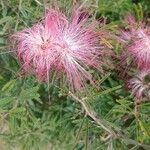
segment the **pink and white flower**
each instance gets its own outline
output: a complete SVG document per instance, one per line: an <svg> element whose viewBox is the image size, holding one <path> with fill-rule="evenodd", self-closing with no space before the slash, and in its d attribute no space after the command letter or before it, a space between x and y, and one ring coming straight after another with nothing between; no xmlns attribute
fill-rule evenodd
<svg viewBox="0 0 150 150"><path fill-rule="evenodd" d="M13 35L13 38L16 42L17 48L16 53L23 67L27 71L32 70L37 76L41 80L45 79L54 69L57 72L63 72L66 74L68 82L72 90L77 91L81 89L81 87L85 87L85 82L89 79L92 83L92 75L88 71L89 67L93 67L99 69L101 63L100 59L102 46L100 44L100 33L96 32L93 28L92 24L88 21L88 17L87 13L79 12L75 12L69 19L64 15L58 11L52 9L48 11L48 12L44 19L40 22L34 25L30 28L25 29L22 31L18 32Z"/></svg>
<svg viewBox="0 0 150 150"><path fill-rule="evenodd" d="M125 47L126 47L127 51L126 53L130 55L134 58L134 62L136 63L138 69L143 70L143 69L150 70L150 27L146 26L144 23L140 23L136 22L135 18L131 15L130 15L126 17L126 21L128 25L128 29L127 30L123 29L120 29L120 40L125 43Z"/></svg>
<svg viewBox="0 0 150 150"><path fill-rule="evenodd" d="M130 80L128 84L129 84L129 88L131 89L132 93L132 95L136 97L136 98L140 100L141 99L146 98L150 98L150 71L143 71L140 73L132 79Z"/></svg>

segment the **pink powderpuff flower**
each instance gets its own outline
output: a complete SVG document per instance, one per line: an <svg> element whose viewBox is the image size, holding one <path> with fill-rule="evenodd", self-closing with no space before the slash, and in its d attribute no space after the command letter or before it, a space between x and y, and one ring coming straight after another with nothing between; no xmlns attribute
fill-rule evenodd
<svg viewBox="0 0 150 150"><path fill-rule="evenodd" d="M93 67L99 70L101 62L100 59L102 47L100 44L100 33L94 31L92 24L88 22L88 17L87 13L81 12L75 12L69 20L68 18L58 11L52 9L48 11L48 12L44 19L40 22L34 25L30 28L25 29L22 31L18 32L13 35L13 38L16 43L17 47L16 53L21 63L23 68L27 71L32 70L40 80L45 80L54 69L58 73L62 72L66 74L69 85L73 91L80 91L81 87L85 87L86 81L88 80L92 82L92 75L88 71L89 67Z"/></svg>
<svg viewBox="0 0 150 150"><path fill-rule="evenodd" d="M138 100L142 100L144 98L150 98L150 71L143 71L141 72L136 76L134 78L130 80L129 79L128 85L132 92L132 95L136 97Z"/></svg>
<svg viewBox="0 0 150 150"><path fill-rule="evenodd" d="M124 42L127 50L126 54L132 56L134 58L134 62L136 63L138 69L143 70L143 69L150 70L150 27L148 27L143 23L137 23L135 19L132 15L130 15L126 17L126 21L128 25L128 29L127 30L123 29L119 29L121 35L120 35L119 39L123 42Z"/></svg>

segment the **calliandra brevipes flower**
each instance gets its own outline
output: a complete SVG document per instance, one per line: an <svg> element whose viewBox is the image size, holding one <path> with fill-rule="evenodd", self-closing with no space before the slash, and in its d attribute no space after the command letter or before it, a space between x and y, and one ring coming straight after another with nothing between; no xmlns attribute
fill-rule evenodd
<svg viewBox="0 0 150 150"><path fill-rule="evenodd" d="M143 71L141 72L133 78L130 80L129 79L128 85L132 92L132 95L136 97L138 100L142 100L144 98L150 98L150 71Z"/></svg>
<svg viewBox="0 0 150 150"><path fill-rule="evenodd" d="M145 23L139 22L141 23L136 22L135 17L131 15L130 15L126 17L125 21L126 21L128 25L128 29L119 29L120 35L119 39L124 43L125 43L125 47L127 51L126 50L125 55L128 54L128 56L134 57L133 58L133 59L138 69L143 70L143 69L150 70L150 27L146 26Z"/></svg>
<svg viewBox="0 0 150 150"><path fill-rule="evenodd" d="M40 22L36 24L29 28L27 28L22 31L18 32L13 35L14 41L16 42L17 48L16 53L23 67L26 71L31 70L35 73L39 80L43 80L54 70L57 72L62 72L66 74L67 80L72 90L77 91L81 89L81 87L85 87L87 80L92 82L92 75L88 71L89 67L93 67L99 70L101 62L100 58L102 46L100 44L100 33L93 29L93 24L88 21L88 17L87 13L77 11L73 13L72 17L68 18L59 11L52 9L50 9L44 19Z"/></svg>

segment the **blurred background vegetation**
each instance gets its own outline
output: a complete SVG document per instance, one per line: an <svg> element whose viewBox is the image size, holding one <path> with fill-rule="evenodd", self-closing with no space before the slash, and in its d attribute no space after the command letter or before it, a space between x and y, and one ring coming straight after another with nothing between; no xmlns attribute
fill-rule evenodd
<svg viewBox="0 0 150 150"><path fill-rule="evenodd" d="M87 115L82 107L79 103L68 96L64 85L62 81L52 81L49 86L43 83L39 83L33 75L28 75L23 73L12 52L11 45L9 44L8 37L16 31L32 25L34 23L41 19L45 11L45 7L53 6L56 2L61 10L66 13L71 11L72 5L80 5L85 2L84 7L86 8L95 14L97 18L106 18L107 20L106 27L115 32L117 25L123 23L124 16L130 12L134 12L136 14L144 14L144 18L150 18L150 0L75 0L22 0L0 0L0 150L62 150L150 150L150 102L141 103L137 113L136 111L133 98L128 91L124 87L123 80L119 79L116 72L111 67L106 73L102 75L92 70L90 71L97 76L99 85L102 90L98 91L89 86L88 91L86 94L87 102L98 115L99 116L108 121L107 124L125 134L125 138L117 138L113 137L104 140L109 134L99 126ZM118 43L113 43L115 53L118 49Z"/></svg>

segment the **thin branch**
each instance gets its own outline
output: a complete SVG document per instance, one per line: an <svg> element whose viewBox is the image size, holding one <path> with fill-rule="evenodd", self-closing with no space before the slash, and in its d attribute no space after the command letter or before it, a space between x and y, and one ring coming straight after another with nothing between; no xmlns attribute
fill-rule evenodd
<svg viewBox="0 0 150 150"><path fill-rule="evenodd" d="M131 144L136 145L144 147L142 148L150 149L150 146L142 143L139 143L139 142L126 137L125 137L123 133L121 133L119 129L112 129L110 125L108 125L107 121L99 117L96 113L91 107L87 105L84 99L81 99L76 96L71 92L70 91L68 95L74 99L75 100L79 102L83 107L86 113L90 118L94 120L96 124L100 126L102 128L109 133L107 137L104 139L101 140L104 141L104 142L115 138L122 140L127 144Z"/></svg>
<svg viewBox="0 0 150 150"><path fill-rule="evenodd" d="M100 126L105 130L112 135L116 135L114 131L109 127L106 127L106 123L102 118L98 117L98 114L97 116L96 112L89 108L89 106L86 106L88 105L84 102L85 101L78 98L78 97L73 94L74 93L69 92L69 95L74 99L80 103L83 107L87 115L93 119L96 123L97 124Z"/></svg>

